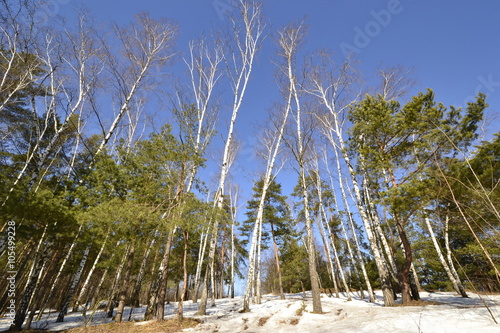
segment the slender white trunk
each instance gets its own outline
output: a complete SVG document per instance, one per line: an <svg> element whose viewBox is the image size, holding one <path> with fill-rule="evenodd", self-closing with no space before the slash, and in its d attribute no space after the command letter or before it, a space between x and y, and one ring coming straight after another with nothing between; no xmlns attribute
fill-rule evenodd
<svg viewBox="0 0 500 333"><path fill-rule="evenodd" d="M197 303L198 299L198 295L200 286L201 278L202 265L204 260L204 256L205 256L208 237L208 234L202 231L200 239L200 243L198 256L197 267L195 275L194 287L192 301L193 299L193 303ZM208 231L208 227L207 227L207 233Z"/></svg>
<svg viewBox="0 0 500 333"><path fill-rule="evenodd" d="M128 252L129 252L130 244L127 244L125 251L123 252L123 256L117 269L109 295L106 311L107 311L107 317L110 318L113 316L114 306L115 308L116 296L116 291L120 282L122 273L125 266L125 264Z"/></svg>
<svg viewBox="0 0 500 333"><path fill-rule="evenodd" d="M116 322L121 322L123 317L127 295L128 286L130 279L132 265L135 253L135 241L132 241L129 251L127 255L127 263L125 271L124 278L119 295L119 300L116 314L114 320Z"/></svg>
<svg viewBox="0 0 500 333"><path fill-rule="evenodd" d="M55 291L56 287L59 287L59 280L64 269L65 269L66 265L66 264L71 256L75 247L77 239L79 237L83 227L83 224L81 224L77 233L73 241L70 246L66 255L59 267L59 270L53 282L52 280L52 285L47 297L42 307L41 306L39 317L43 312L43 311L49 302L51 301Z"/></svg>
<svg viewBox="0 0 500 333"><path fill-rule="evenodd" d="M45 264L45 261L50 251L50 245L46 243L42 253L42 247L46 241L45 238L49 224L46 224L36 249L34 253L33 264L28 275L28 279L21 297L21 300L15 314L14 322L11 326L12 329L20 330L25 319L32 299L36 291L36 287L39 283L39 279L41 271Z"/></svg>
<svg viewBox="0 0 500 333"><path fill-rule="evenodd" d="M327 233L327 240L328 238L330 244L333 251L333 256L339 271L340 277L342 281L346 295L348 301L352 301L352 299L350 293L350 289L347 283L344 272L342 264L341 264L335 244L335 241L334 236L331 231L327 224L327 217L325 212L323 206L321 206L322 214L324 219L322 224L325 229ZM331 256L330 259L331 261Z"/></svg>
<svg viewBox="0 0 500 333"><path fill-rule="evenodd" d="M314 244L314 240L312 220L310 214L309 197L306 178L304 160L304 148L302 140L303 136L301 129L301 115L300 101L295 86L295 82L291 79L291 87L294 94L295 103L297 108L296 116L297 128L297 161L299 165L299 175L303 205L304 206L305 224L307 237L306 238L306 246L308 250L308 258L309 272L311 283L311 289L313 301L313 313L322 313L322 306L320 296L319 276L318 276L316 268L316 256Z"/></svg>
<svg viewBox="0 0 500 333"><path fill-rule="evenodd" d="M231 213L232 217L231 222L231 244L230 275L230 290L229 297L234 299L235 275L235 267L236 251L235 240L236 242L235 235L235 228L237 216L237 195L231 197Z"/></svg>
<svg viewBox="0 0 500 333"><path fill-rule="evenodd" d="M237 115L243 100L253 67L253 62L256 54L260 46L264 27L261 16L261 5L254 2L251 3L244 0L240 1L241 13L244 26L243 37L239 36L239 31L241 28L233 19L233 31L235 34L236 51L233 50L225 59L226 63L232 62L234 72L229 72L232 83L233 92L234 96L231 119L229 124L229 128L225 144L221 168L219 183L215 197L214 204L219 210L223 210L223 201L226 179L229 171L230 163L230 154L233 147L233 133ZM217 217L212 228L208 260L211 272L214 272L215 254L215 249L217 245L217 237L219 224L219 220ZM204 290L198 311L198 315L206 315L206 309L207 297L203 297L209 294ZM205 282L204 289L208 286Z"/></svg>
<svg viewBox="0 0 500 333"><path fill-rule="evenodd" d="M345 226L344 220L340 215L340 222L341 228L345 238L351 264L352 269L354 270L354 274L357 280L360 291L360 295L363 300L364 298L364 292L362 287L361 282L359 271L356 263L354 254L352 248L350 239ZM333 191L332 190L334 205L338 212L340 212L340 207L337 200L337 195L333 186L332 178L329 169L328 171ZM342 182L342 178L340 178L340 182ZM328 165L327 168L328 170Z"/></svg>
<svg viewBox="0 0 500 333"><path fill-rule="evenodd" d="M462 208L460 203L456 200L455 194L451 186L448 181L448 178L444 174L439 164L437 166L450 192L452 199L456 206L461 216L466 224L480 247L494 270L497 281L500 283L500 272L494 262L489 252L484 246L474 230L471 225Z"/></svg>
<svg viewBox="0 0 500 333"><path fill-rule="evenodd" d="M262 243L260 240L257 245L257 253L255 265L256 265L255 289L255 303L257 304L261 304L261 267L262 263L261 256ZM258 236L261 241L262 238L263 222L262 220L259 224L259 236Z"/></svg>
<svg viewBox="0 0 500 333"><path fill-rule="evenodd" d="M444 237L445 239L445 246L447 254L447 268L448 266L450 271L453 278L453 279L450 278L455 288L455 283L456 285L456 289L458 293L462 295L462 297L468 298L468 296L456 270L451 256L451 251L449 243L449 239L448 226L449 219L448 214L445 219Z"/></svg>
<svg viewBox="0 0 500 333"><path fill-rule="evenodd" d="M347 218L349 222L350 229L354 240L358 259L362 272L365 283L366 283L369 296L369 301L373 303L375 299L373 291L370 280L369 280L363 256L356 231L350 208L344 186L342 171L341 172L340 158L338 153L338 149L333 143L333 137L331 137L332 141L332 146L335 154L335 158L337 170L339 188L341 192L342 201ZM328 172L330 176L330 182L333 188L334 183L328 167L328 163L326 163ZM342 223L342 227L344 231L344 234L348 235L347 234L343 222ZM351 257L354 258L354 255L352 254L352 250L350 250ZM353 262L353 267L356 267L356 263ZM350 248L350 242L348 242L349 250ZM347 235L346 239L348 239Z"/></svg>
<svg viewBox="0 0 500 333"><path fill-rule="evenodd" d="M71 301L76 291L76 288L80 280L81 275L85 266L91 248L91 244L88 244L85 250L77 270L73 278L69 289L67 293L60 312L57 318L56 322L63 322Z"/></svg>
<svg viewBox="0 0 500 333"><path fill-rule="evenodd" d="M384 302L386 306L394 306L394 299L389 274L385 266L384 259L377 245L376 240L375 233L370 224L369 218L363 203L360 187L356 178L356 174L343 137L342 127L344 122L339 119L340 115L345 109L338 102L339 96L344 90L350 84L351 80L348 76L350 72L349 64L346 63L340 70L340 74L333 71L325 70L324 72L313 70L314 75L310 75L311 87L309 93L317 98L328 109L331 119L323 120L323 127L328 129L326 133L334 149L339 149L350 174L355 196L355 202L364 225L365 229L374 257L380 277L384 296ZM337 140L333 141L333 135L335 135Z"/></svg>
<svg viewBox="0 0 500 333"><path fill-rule="evenodd" d="M249 268L244 299L244 310L245 312L249 311L249 302L255 269L255 261L254 259L256 247L260 248L260 244L261 240L260 231L262 227L266 196L273 177L278 173L274 171L277 157L280 150L283 135L291 108L292 95L290 90L288 95L283 118L280 126L274 137L267 143L268 153L266 157L266 171L263 180L262 190L257 211L256 219L252 235L251 248L249 254ZM280 283L280 289L282 289L281 282Z"/></svg>
<svg viewBox="0 0 500 333"><path fill-rule="evenodd" d="M331 276L330 276L334 286L334 290L336 295L336 299L340 297L339 293L339 289L337 284L337 280L335 274L335 270L333 264L331 249L331 243L327 241L325 234L326 227L325 227L323 219L320 218L319 222L321 225L319 229L320 229L320 233L322 238L325 250L327 257L328 269Z"/></svg>
<svg viewBox="0 0 500 333"><path fill-rule="evenodd" d="M156 241L156 236L155 238L156 231L154 231L151 241L149 242L144 254L138 274L136 280L131 298L132 303L132 307L139 305L139 299L142 282L145 272L148 258L154 245ZM129 321L131 320L132 310L131 310L129 316Z"/></svg>
<svg viewBox="0 0 500 333"><path fill-rule="evenodd" d="M83 284L80 290L80 292L77 298L74 306L73 311L74 312L78 311L78 306L83 303L82 302L83 297L88 288L90 280L97 265L100 259L108 239L110 231L108 230L102 245L94 261L90 270L87 275L86 279Z"/></svg>
<svg viewBox="0 0 500 333"><path fill-rule="evenodd" d="M320 211L319 224L319 228L323 227L326 232L327 240L328 240L327 245L330 244L333 252L334 259L339 270L339 272L346 294L347 300L352 301L350 294L350 290L345 278L343 267L340 261L336 247L335 248L334 236L328 224L329 220L324 207L322 185L319 172L319 166L317 158L315 161L316 188L318 196L319 206ZM328 260L331 261L332 257L330 253Z"/></svg>

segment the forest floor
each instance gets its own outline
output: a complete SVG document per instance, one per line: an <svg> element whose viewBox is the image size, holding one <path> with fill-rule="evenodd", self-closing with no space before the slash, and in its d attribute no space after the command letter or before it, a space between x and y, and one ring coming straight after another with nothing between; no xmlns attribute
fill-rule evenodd
<svg viewBox="0 0 500 333"><path fill-rule="evenodd" d="M265 295L261 304L252 304L248 313L241 313L243 299L239 297L233 299L225 298L216 301L216 307L207 307L207 316L197 316L196 312L198 305L190 301L184 302L185 318L181 327L176 319L177 303L167 304L165 308L165 321L161 323L154 321L142 321L144 308L135 309L131 317L132 321L114 323L102 313L96 313L93 320L85 327L81 312L69 313L66 317L64 323L55 323L56 313L46 315L41 321L33 323L32 327L40 329L31 333L61 332L76 333L145 333L200 332L226 333L245 332L251 333L270 332L276 333L295 332L305 333L314 332L334 332L338 333L351 332L377 332L430 333L434 332L463 333L481 333L500 332L500 294L482 295L469 293L470 298L463 298L451 292L433 292L421 291L421 300L404 306L384 307L381 293L377 292L377 298L374 304L360 298L358 293L354 294L352 301L348 301L343 293L337 298L322 293L322 314L312 313L312 301L309 293L304 294L287 294L285 300L280 300L278 296ZM0 331L8 329L6 318L0 318Z"/></svg>
<svg viewBox="0 0 500 333"><path fill-rule="evenodd" d="M133 322L111 323L95 325L83 327L78 327L60 331L46 330L36 330L22 331L28 333L42 333L57 332L61 333L65 332L70 333L140 333L144 332L147 333L171 333L180 332L184 329L194 327L200 323L200 321L192 318L186 318L184 321L180 322L176 319L166 320L160 323L155 320L154 321L140 322Z"/></svg>

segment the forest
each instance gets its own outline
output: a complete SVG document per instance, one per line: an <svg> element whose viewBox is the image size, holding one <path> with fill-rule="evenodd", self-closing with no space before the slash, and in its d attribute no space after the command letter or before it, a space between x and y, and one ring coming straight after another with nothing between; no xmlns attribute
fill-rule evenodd
<svg viewBox="0 0 500 333"><path fill-rule="evenodd" d="M469 293L500 293L500 131L483 141L482 125L488 110L488 96L480 92L464 108L439 103L432 88L415 92L411 70L399 64L380 68L375 86L364 81L354 57L341 60L325 49L307 55L302 50L307 41L308 24L300 19L278 28L270 28L261 2L240 0L227 25L188 44L188 52L180 55L175 44L180 28L171 20L139 12L128 25L112 24L103 32L89 10L82 9L72 18L63 18L39 25L39 0L4 0L0 2L0 276L0 316L12 319L11 331L27 329L46 311L56 311L58 323L70 312L81 311L85 317L103 309L117 322L130 320L133 310L146 305L144 320L164 320L164 306L171 301L178 302L177 318L183 320L183 302L189 299L198 304L198 314L203 316L216 299L235 297L236 284L242 280L244 312L269 292L284 299L286 293L312 292L313 313L322 313L321 292L335 296L359 292L367 302L374 302L374 290L382 290L385 307L420 300L419 290L452 291L467 299ZM261 125L255 150L263 171L254 181L251 198L239 198L238 178L230 174L240 147L236 129L263 42L274 44L273 62L279 99L267 111L267 121ZM284 193L278 175L286 173L294 192ZM215 159L217 182L208 182L210 159ZM215 148L213 138L222 137L222 144ZM168 72L179 65L182 72ZM154 118L160 110L166 117Z"/></svg>

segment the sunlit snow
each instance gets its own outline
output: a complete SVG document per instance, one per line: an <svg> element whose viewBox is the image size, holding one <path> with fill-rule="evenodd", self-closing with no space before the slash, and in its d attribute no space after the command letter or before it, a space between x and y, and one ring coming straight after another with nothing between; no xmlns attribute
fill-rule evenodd
<svg viewBox="0 0 500 333"><path fill-rule="evenodd" d="M278 296L265 295L261 304L252 304L250 313L240 313L242 306L242 296L234 299L225 298L216 301L216 307L208 307L206 316L196 316L197 305L190 301L184 302L184 316L203 320L197 327L185 330L185 332L271 332L275 333L286 332L404 332L440 333L447 332L500 332L500 325L495 323L485 304L499 323L500 323L500 295L477 295L470 293L470 298L466 299L452 293L442 292L421 292L422 301L439 302L439 305L383 307L381 294L377 292L377 301L373 304L359 298L359 294L355 294L352 301L347 301L344 294L337 298L322 294L322 302L323 314L313 314L310 294L287 294L285 300L280 300ZM57 313L45 314L41 321L33 322L32 328L56 330L62 330L83 325L84 319L81 312L67 314L64 323L55 323ZM87 311L87 318L89 326L112 321L102 312L96 312L92 320L88 320L91 312ZM166 319L176 317L177 303L173 302L165 306ZM133 310L132 320L136 320L138 325L142 323L145 307ZM0 323L0 330L7 330L9 324L7 318L1 318ZM130 308L126 308L124 317L128 319Z"/></svg>

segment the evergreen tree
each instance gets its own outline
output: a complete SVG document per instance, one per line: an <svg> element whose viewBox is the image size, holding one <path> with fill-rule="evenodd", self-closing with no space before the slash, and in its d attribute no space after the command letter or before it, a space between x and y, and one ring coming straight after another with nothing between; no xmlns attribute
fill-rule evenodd
<svg viewBox="0 0 500 333"><path fill-rule="evenodd" d="M262 224L261 241L262 247L266 248L268 243L272 242L279 288L280 297L284 299L281 275L281 271L279 253L279 249L283 243L283 238L293 234L293 228L291 223L291 219L289 207L286 202L287 198L281 194L281 185L272 180L270 183L266 193ZM259 204L261 199L264 180L262 178L253 186L253 199L248 201L247 206L247 219L240 228L241 234L245 236L250 240L251 235L257 215Z"/></svg>

